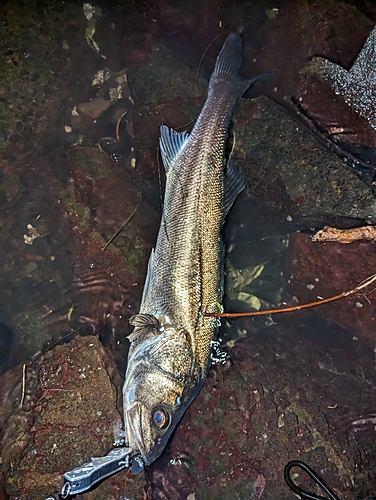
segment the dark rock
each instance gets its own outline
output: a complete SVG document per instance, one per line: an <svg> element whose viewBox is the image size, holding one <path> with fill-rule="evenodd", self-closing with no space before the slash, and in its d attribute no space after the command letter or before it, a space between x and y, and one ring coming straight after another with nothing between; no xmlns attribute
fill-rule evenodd
<svg viewBox="0 0 376 500"><path fill-rule="evenodd" d="M10 498L18 498L39 500L61 489L63 472L74 468L80 464L89 461L91 456L103 456L113 447L114 433L121 428L121 417L117 407L117 385L120 380L119 374L115 372L113 358L102 346L96 337L90 336L74 340L68 344L55 347L26 367L25 397L21 400L22 388L21 379L11 394L14 404L17 400L19 406L7 419L2 432L2 458L5 477L6 491ZM125 472L119 474L116 484L118 489L121 480L123 492L132 498L140 498L143 485L142 476L133 477ZM88 498L108 498L110 482L104 487L96 491L95 495L89 494ZM8 394L7 410L10 403ZM19 378L20 368L16 370Z"/></svg>
<svg viewBox="0 0 376 500"><path fill-rule="evenodd" d="M347 244L332 242L321 243L312 241L309 235L299 233L293 240L293 278L291 286L291 293L297 296L300 303L316 301L318 296L323 297L329 297L354 288L361 282L370 276L376 267L375 241L358 241ZM376 307L372 299L372 284L369 290L365 288L364 293L354 294L331 304L320 306L320 313L343 327L353 332L355 337L373 347L375 343L375 335Z"/></svg>
<svg viewBox="0 0 376 500"><path fill-rule="evenodd" d="M8 323L4 320L0 318L0 373L8 367L9 357L14 341L14 333L12 329Z"/></svg>
<svg viewBox="0 0 376 500"><path fill-rule="evenodd" d="M281 500L291 496L283 479L283 466L291 459L303 460L316 470L341 498L346 495L366 498L376 487L374 475L375 449L371 436L372 418L362 424L354 424L360 417L359 407L372 416L372 396L376 382L374 372L372 350L352 340L349 333L322 320L313 314L295 315L295 326L289 321L275 317L279 324L256 332L252 321L238 322L239 329L247 329L247 337L237 341L230 351L228 364L213 368L201 392L189 408L162 456L146 470L148 499L220 498L224 500L238 498ZM298 482L306 491L312 491L312 484L302 474ZM364 453L359 457L357 448L361 444ZM354 428L363 425L363 434ZM235 324L231 335L236 336Z"/></svg>
<svg viewBox="0 0 376 500"><path fill-rule="evenodd" d="M235 159L245 164L245 172L253 181L259 171L262 176L264 171L273 172L282 182L290 199L302 216L319 216L323 214L333 216L344 216L365 219L376 219L376 200L371 191L349 168L322 145L311 134L289 117L283 109L267 97L261 97L250 101L243 101L235 115L237 135L234 154ZM247 190L252 197L252 183ZM275 196L266 203L276 203ZM287 207L282 207L282 214Z"/></svg>

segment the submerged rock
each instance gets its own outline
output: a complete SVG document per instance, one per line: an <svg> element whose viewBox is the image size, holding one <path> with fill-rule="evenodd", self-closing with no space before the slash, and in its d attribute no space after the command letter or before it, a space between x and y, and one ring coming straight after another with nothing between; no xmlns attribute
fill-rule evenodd
<svg viewBox="0 0 376 500"><path fill-rule="evenodd" d="M372 220L376 220L376 200L372 192L347 166L331 153L313 136L301 126L296 123L282 108L267 97L262 97L249 101L242 101L235 116L236 122L236 138L234 159L243 165L246 176L251 178L253 183L265 171L272 171L284 184L286 191L296 210L301 216L344 216ZM249 184L248 194L252 196L253 185ZM263 200L267 203L276 203L274 198ZM287 207L281 207L284 211Z"/></svg>
<svg viewBox="0 0 376 500"><path fill-rule="evenodd" d="M108 101L100 97L97 97L88 102L84 103L80 103L76 108L77 109L77 113L89 118L94 119L98 118L104 111L110 107L111 103Z"/></svg>
<svg viewBox="0 0 376 500"><path fill-rule="evenodd" d="M96 337L89 336L82 338L78 338L67 344L56 347L39 358L26 368L24 398L21 380L18 385L18 391L13 391L13 398L17 398L19 405L7 419L2 434L2 457L5 480L5 489L10 498L34 499L38 500L61 490L63 479L63 473L89 461L92 456L103 456L113 447L114 434L122 426L121 417L117 407L118 388L114 383L119 382L120 378L111 355L105 350ZM107 483L103 488L99 488L91 498L116 498L120 480L122 492L127 491L128 498L142 498L142 475L135 478L126 472L118 473L118 478L112 483Z"/></svg>
<svg viewBox="0 0 376 500"><path fill-rule="evenodd" d="M313 313L295 314L295 327L291 327L291 321L275 316L278 325L257 331L254 322L237 320L236 326L247 329L247 338L240 339L229 353L229 362L224 366L214 367L199 395L189 408L162 456L146 470L148 499L191 498L284 500L292 495L283 480L283 467L291 459L303 460L321 474L326 482L341 498L347 497L367 498L376 487L374 472L376 450L372 438L372 396L375 386L372 350L352 340L349 333L321 319ZM297 481L306 491L315 491L307 476L300 475ZM360 407L370 417L359 424ZM233 330L221 334L235 336L235 324Z"/></svg>
<svg viewBox="0 0 376 500"><path fill-rule="evenodd" d="M364 240L344 244L339 241L312 241L308 234L299 234L293 240L293 261L291 287L291 292L298 297L300 303L316 301L320 297L329 297L352 289L372 275L376 267L375 240L368 241ZM373 348L375 344L375 333L376 309L373 299L372 285L362 293L353 294L331 304L320 306L320 313L351 332L356 340L363 341Z"/></svg>

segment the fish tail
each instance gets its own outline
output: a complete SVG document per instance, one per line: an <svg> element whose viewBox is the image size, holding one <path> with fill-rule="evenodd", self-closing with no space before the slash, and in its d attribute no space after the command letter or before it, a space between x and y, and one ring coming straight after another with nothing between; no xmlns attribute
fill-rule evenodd
<svg viewBox="0 0 376 500"><path fill-rule="evenodd" d="M244 79L239 73L239 71L243 61L242 52L243 49L241 36L237 33L231 33L227 38L217 58L214 70L211 77L209 87L209 92L213 92L215 85L221 83L226 82L230 84L234 87L238 88L240 95L244 93L259 77L258 76L250 80Z"/></svg>

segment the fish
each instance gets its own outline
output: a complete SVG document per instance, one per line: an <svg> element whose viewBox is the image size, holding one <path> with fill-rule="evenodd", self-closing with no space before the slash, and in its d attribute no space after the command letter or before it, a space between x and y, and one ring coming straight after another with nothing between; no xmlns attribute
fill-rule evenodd
<svg viewBox="0 0 376 500"><path fill-rule="evenodd" d="M238 33L230 33L226 39L217 59L209 83L207 99L191 132L179 132L162 125L160 131L160 149L166 175L166 183L161 221L155 246L150 256L139 313L131 317L130 322L134 328L129 337L130 346L123 390L124 431L125 443L139 458L133 461L131 469L135 475L161 455L171 434L204 383L212 363L213 345L218 333L219 319L204 314L220 311L223 294L223 249L221 230L228 212L245 185L245 181L241 171L226 154L229 126L234 107L243 94L259 77L247 80L240 76L239 71L242 64L242 39Z"/></svg>

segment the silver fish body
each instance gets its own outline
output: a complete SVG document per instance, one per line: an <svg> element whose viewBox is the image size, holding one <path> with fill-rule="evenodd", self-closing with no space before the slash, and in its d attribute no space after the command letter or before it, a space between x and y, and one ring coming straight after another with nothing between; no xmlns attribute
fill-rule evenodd
<svg viewBox="0 0 376 500"><path fill-rule="evenodd" d="M135 329L129 337L131 344L123 393L126 444L139 454L144 464L149 465L161 454L174 428L205 381L211 362L211 344L217 333L218 321L212 317L205 316L203 312L217 312L222 299L222 254L221 231L227 212L244 186L243 174L229 161L225 162L225 152L229 123L236 102L253 82L245 80L237 73L242 63L242 44L240 35L233 33L228 36L218 57L209 85L207 100L190 134L161 127L160 148L166 172L166 186L162 218L155 248L151 255L139 314L130 319Z"/></svg>

